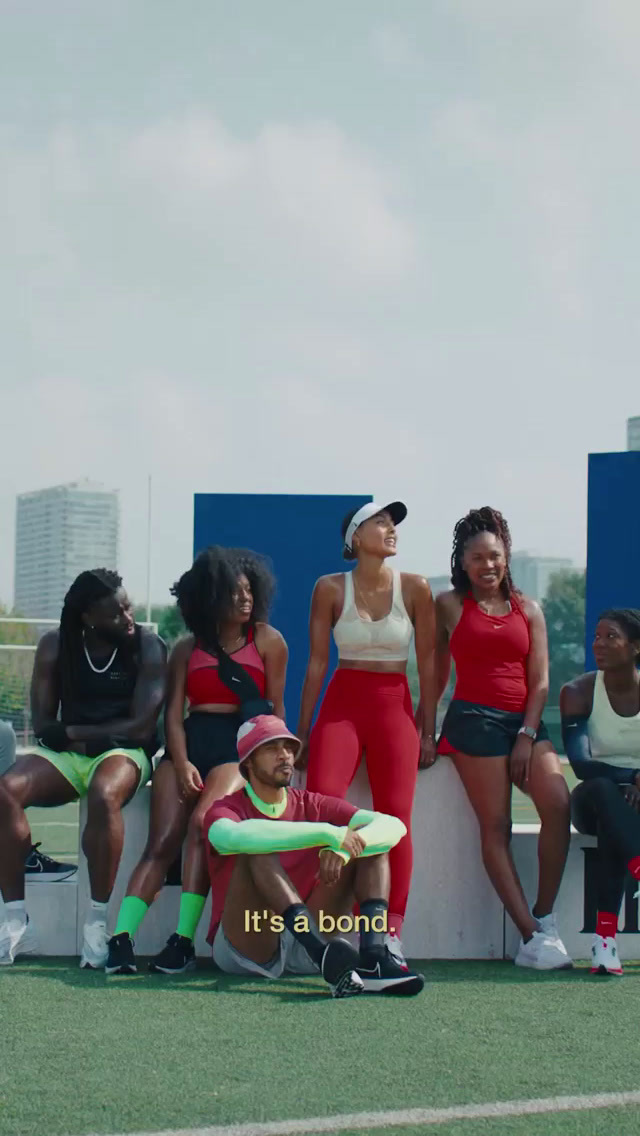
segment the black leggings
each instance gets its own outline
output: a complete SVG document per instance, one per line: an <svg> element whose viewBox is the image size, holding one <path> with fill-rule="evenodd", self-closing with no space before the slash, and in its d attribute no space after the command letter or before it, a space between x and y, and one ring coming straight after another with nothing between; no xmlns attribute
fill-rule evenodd
<svg viewBox="0 0 640 1136"><path fill-rule="evenodd" d="M598 837L597 904L598 910L618 915L623 898L628 862L640 854L640 816L624 799L623 788L606 778L598 777L580 783L571 794L572 820L578 832Z"/></svg>

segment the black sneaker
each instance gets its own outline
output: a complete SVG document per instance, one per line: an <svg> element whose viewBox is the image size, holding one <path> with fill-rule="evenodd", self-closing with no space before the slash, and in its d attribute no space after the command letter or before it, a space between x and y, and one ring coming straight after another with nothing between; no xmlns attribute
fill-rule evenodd
<svg viewBox="0 0 640 1136"><path fill-rule="evenodd" d="M105 973L110 975L115 974L137 974L137 969L133 947L133 942L128 932L123 932L109 939L107 961L105 965Z"/></svg>
<svg viewBox="0 0 640 1136"><path fill-rule="evenodd" d="M343 998L357 995L363 992L364 984L357 974L356 969L359 965L359 952L344 939L337 938L330 941L325 949L321 964L321 974L330 987L333 998Z"/></svg>
<svg viewBox="0 0 640 1136"><path fill-rule="evenodd" d="M404 996L416 995L423 989L424 979L422 975L413 972L399 965L386 947L383 954L363 959L357 968L357 972L363 983L365 992ZM367 966L362 965L366 962Z"/></svg>
<svg viewBox="0 0 640 1136"><path fill-rule="evenodd" d="M149 971L171 975L181 973L196 967L195 950L192 940L175 932L168 940L165 947L149 964Z"/></svg>
<svg viewBox="0 0 640 1136"><path fill-rule="evenodd" d="M40 842L33 845L25 861L25 876L27 882L60 882L71 878L77 871L77 865L60 863L40 851Z"/></svg>

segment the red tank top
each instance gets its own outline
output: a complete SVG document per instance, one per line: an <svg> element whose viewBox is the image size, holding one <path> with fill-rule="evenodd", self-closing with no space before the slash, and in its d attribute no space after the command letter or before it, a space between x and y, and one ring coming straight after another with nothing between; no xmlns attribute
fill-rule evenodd
<svg viewBox="0 0 640 1136"><path fill-rule="evenodd" d="M191 708L206 704L239 705L241 700L218 676L218 661L216 657L204 649L196 645L191 654L187 665L186 688L186 695ZM265 697L266 681L264 663L255 645L253 628L249 628L247 643L237 651L232 653L231 657L244 668L259 688L261 696Z"/></svg>
<svg viewBox="0 0 640 1136"><path fill-rule="evenodd" d="M529 622L520 605L512 598L512 611L504 616L495 616L484 613L471 596L464 598L462 615L451 636L450 647L456 670L456 686L453 698L511 712L521 713L525 710L528 695L526 666L531 644Z"/></svg>

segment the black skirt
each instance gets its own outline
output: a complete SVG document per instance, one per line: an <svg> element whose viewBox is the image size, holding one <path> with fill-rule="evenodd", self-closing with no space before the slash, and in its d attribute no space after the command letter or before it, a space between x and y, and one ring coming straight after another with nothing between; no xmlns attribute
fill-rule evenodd
<svg viewBox="0 0 640 1136"><path fill-rule="evenodd" d="M440 738L440 743L444 739L455 752L478 757L491 757L506 756L510 754L524 720L524 713L513 713L475 703L455 699L450 704L443 723ZM544 723L540 721L535 742L548 741L549 735ZM441 752L446 753L448 747L442 747Z"/></svg>
<svg viewBox="0 0 640 1136"><path fill-rule="evenodd" d="M184 721L188 758L198 771L203 781L211 770L220 765L238 761L237 744L237 732L243 720L241 713L221 713L192 711ZM167 746L162 760L171 760L170 753Z"/></svg>

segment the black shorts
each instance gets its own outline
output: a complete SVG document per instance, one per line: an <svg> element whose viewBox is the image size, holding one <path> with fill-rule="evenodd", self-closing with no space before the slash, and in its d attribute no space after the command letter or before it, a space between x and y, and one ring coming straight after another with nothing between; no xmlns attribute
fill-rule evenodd
<svg viewBox="0 0 640 1136"><path fill-rule="evenodd" d="M184 726L186 737L188 759L195 766L203 780L214 767L224 764L238 761L236 740L238 730L243 720L240 713L221 713L192 711L185 719ZM168 746L162 760L171 760Z"/></svg>
<svg viewBox="0 0 640 1136"><path fill-rule="evenodd" d="M513 713L474 703L454 699L450 704L443 723L437 752L444 753L457 752L471 756L484 757L509 756L524 720L524 713ZM536 742L548 741L550 736L542 721L538 728Z"/></svg>

